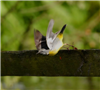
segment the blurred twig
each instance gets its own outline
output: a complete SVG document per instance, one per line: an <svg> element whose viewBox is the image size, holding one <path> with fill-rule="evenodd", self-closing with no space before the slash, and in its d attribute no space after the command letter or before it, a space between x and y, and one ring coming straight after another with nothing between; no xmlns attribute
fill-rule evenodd
<svg viewBox="0 0 100 90"><path fill-rule="evenodd" d="M99 13L100 15L100 10L99 10L91 17L90 18L90 19L79 28L79 30L83 30L84 28L84 30L89 29L93 29L99 22L100 24L100 19L99 21L100 17Z"/></svg>
<svg viewBox="0 0 100 90"><path fill-rule="evenodd" d="M77 31L77 30L81 32L81 34L77 32L75 35L81 37L85 37L85 30L89 29L90 30L92 31L94 27L95 28L100 22L100 10L98 10L95 14L90 17L86 22L85 20L85 23L75 30L75 29L73 30ZM99 43L97 39L98 46L100 42ZM83 31L80 31L81 30ZM98 34L99 34L99 33L98 32ZM99 38L98 37L98 39L99 39Z"/></svg>
<svg viewBox="0 0 100 90"><path fill-rule="evenodd" d="M24 33L23 32L23 36L20 42L19 49L20 50L24 49L23 48L23 43L21 42L25 42L24 41L32 27L31 27L33 23L37 21L43 17L47 15L47 14L44 13L42 14L38 17L35 19L30 19L29 25L27 27Z"/></svg>
<svg viewBox="0 0 100 90"><path fill-rule="evenodd" d="M13 43L15 40L17 36L17 41L20 37L21 38L20 41L19 49L22 49L23 46L22 41L23 43L28 34L31 29L31 27L33 23L34 22L35 22L44 17L47 17L47 15L48 14L44 13L42 14L35 19L31 19L30 22L27 27L24 33L20 36L19 35L20 32L17 33L13 36L15 37L13 37L7 42L3 45L2 50L4 50L4 48L9 46L9 43ZM34 39L34 38L33 37L33 39Z"/></svg>
<svg viewBox="0 0 100 90"><path fill-rule="evenodd" d="M25 39L27 35L30 30L31 26L33 22L33 19L30 19L27 27L24 33L23 32L23 37L20 42L19 48L17 49L21 50L23 45L23 43L22 43Z"/></svg>
<svg viewBox="0 0 100 90"><path fill-rule="evenodd" d="M15 10L15 9L19 3L21 1L16 1L16 3L9 9L7 13L4 14L1 18L1 23L9 13Z"/></svg>
<svg viewBox="0 0 100 90"><path fill-rule="evenodd" d="M58 4L62 4L62 2L58 3L60 2L55 2L57 3L52 3L41 6L34 7L27 9L22 9L20 12L20 13L25 14L26 13L30 13L37 12L49 9L49 8L53 8Z"/></svg>

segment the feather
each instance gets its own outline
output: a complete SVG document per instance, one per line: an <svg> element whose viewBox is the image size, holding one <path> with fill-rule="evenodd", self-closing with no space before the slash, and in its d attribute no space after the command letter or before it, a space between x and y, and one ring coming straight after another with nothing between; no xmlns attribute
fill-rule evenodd
<svg viewBox="0 0 100 90"><path fill-rule="evenodd" d="M44 49L49 49L46 42L46 37L41 34L38 30L34 30L34 37L35 43L37 50Z"/></svg>
<svg viewBox="0 0 100 90"><path fill-rule="evenodd" d="M49 48L50 49L52 49L53 46L52 46L55 39L59 33L61 31L56 32L58 33L53 33L52 31L54 23L54 21L55 20L51 19L48 26L46 37L46 41Z"/></svg>

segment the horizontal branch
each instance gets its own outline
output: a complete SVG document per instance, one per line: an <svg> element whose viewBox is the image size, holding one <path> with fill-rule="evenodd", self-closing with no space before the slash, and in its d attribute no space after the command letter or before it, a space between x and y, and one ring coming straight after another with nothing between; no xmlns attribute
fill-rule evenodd
<svg viewBox="0 0 100 90"><path fill-rule="evenodd" d="M37 54L36 55L37 51L35 50L31 50L27 51L2 51L1 54L1 75L4 76L100 76L100 50L63 50L59 51L59 53L54 56L45 55ZM81 63L84 61L85 61L85 63ZM77 71L78 70L80 71Z"/></svg>

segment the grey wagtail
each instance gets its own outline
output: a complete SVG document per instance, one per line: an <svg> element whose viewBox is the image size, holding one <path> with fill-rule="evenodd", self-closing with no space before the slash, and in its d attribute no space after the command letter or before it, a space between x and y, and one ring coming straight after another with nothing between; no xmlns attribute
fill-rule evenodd
<svg viewBox="0 0 100 90"><path fill-rule="evenodd" d="M53 55L57 54L61 47L65 45L67 45L62 42L63 38L63 31L65 30L66 26L66 24L63 26L61 30L55 33L52 32L52 30L54 23L53 19L51 19L48 26L46 37L41 34L38 30L34 30L34 38L36 47L38 51L38 53L46 55L50 54L48 55Z"/></svg>

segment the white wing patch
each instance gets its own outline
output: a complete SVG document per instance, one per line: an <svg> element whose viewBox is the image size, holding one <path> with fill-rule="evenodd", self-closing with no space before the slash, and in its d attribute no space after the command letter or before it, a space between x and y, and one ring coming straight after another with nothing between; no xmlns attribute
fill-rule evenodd
<svg viewBox="0 0 100 90"><path fill-rule="evenodd" d="M54 24L54 20L52 19L51 19L48 26L46 37L47 47L48 45L49 49L52 49L54 40L55 40L60 31L56 32L58 33L53 33L52 30Z"/></svg>
<svg viewBox="0 0 100 90"><path fill-rule="evenodd" d="M48 38L47 40L47 44L50 50L52 49L53 41L53 39L52 38Z"/></svg>
<svg viewBox="0 0 100 90"><path fill-rule="evenodd" d="M53 39L52 39L54 35L54 32L53 34L52 29L54 24L54 20L52 19L51 19L48 26L46 37L47 45L49 48L50 50L52 47Z"/></svg>

